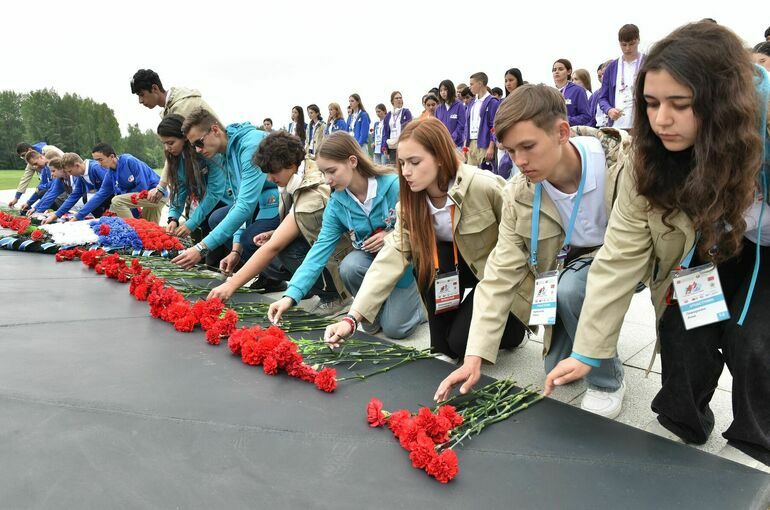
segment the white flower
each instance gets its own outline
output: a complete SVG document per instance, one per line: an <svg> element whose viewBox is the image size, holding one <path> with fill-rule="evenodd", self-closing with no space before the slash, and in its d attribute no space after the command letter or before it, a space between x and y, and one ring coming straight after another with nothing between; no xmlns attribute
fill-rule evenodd
<svg viewBox="0 0 770 510"><path fill-rule="evenodd" d="M94 233L89 225L89 221L79 221L75 222L55 223L39 227L50 233L54 243L65 246L74 245L84 245L93 244L98 241L98 236Z"/></svg>

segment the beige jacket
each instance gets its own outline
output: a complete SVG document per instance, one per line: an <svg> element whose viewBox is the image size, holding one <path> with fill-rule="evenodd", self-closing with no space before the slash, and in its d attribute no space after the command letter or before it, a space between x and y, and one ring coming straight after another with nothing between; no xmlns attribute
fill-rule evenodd
<svg viewBox="0 0 770 510"><path fill-rule="evenodd" d="M326 126L325 122L321 121L315 126L313 133L313 138L307 138L305 145L306 152L309 158L314 160L316 156L315 155L323 139ZM311 155L311 149L313 149L313 153Z"/></svg>
<svg viewBox="0 0 770 510"><path fill-rule="evenodd" d="M35 170L28 164L27 164L20 180L16 191L23 194L27 189L31 180L35 174ZM52 145L45 145L42 149L42 155L49 160L55 157L62 157L64 152Z"/></svg>
<svg viewBox="0 0 770 510"><path fill-rule="evenodd" d="M295 219L302 235L311 246L316 242L322 225L323 214L331 194L331 189L325 182L315 162L309 159L305 159L303 178L297 189L292 192L292 200ZM343 283L339 271L340 265L345 257L353 248L348 236L341 236L332 255L328 261L326 267L332 277L334 287L344 300L352 296ZM325 284L326 288L331 287Z"/></svg>
<svg viewBox="0 0 770 510"><path fill-rule="evenodd" d="M489 254L494 247L497 240L502 204L502 191L506 183L502 178L491 173L463 163L458 170L454 184L448 191L448 195L456 205L453 227L455 241L459 252L471 270L478 279L482 279ZM385 239L385 244L378 254L369 269L351 308L370 322L374 320L380 308L390 294L410 262L412 257L409 236L409 232L402 228L400 205L396 207L398 216L395 228Z"/></svg>
<svg viewBox="0 0 770 510"><path fill-rule="evenodd" d="M179 87L171 87L168 92L166 99L166 104L160 115L161 119L171 114L176 114L186 118L193 111L198 108L203 108L218 117L208 104L202 99L201 94L198 90ZM166 161L162 170L160 180L158 186L167 187L168 183L168 162Z"/></svg>
<svg viewBox="0 0 770 510"><path fill-rule="evenodd" d="M535 271L529 264L532 213L535 186L519 173L505 188L503 213L497 245L490 255L484 277L476 289L473 314L466 354L478 356L491 363L495 362L509 310L524 324L528 324L531 310L531 302L534 290ZM599 130L585 127L572 128L573 136L595 136L601 141L606 159L605 205L609 216L617 191L618 176L627 165L630 139L626 132L607 128ZM556 257L562 246L566 234L557 209L547 193L543 193L539 229L538 254L538 272L556 270ZM550 349L551 327L546 327L544 342L544 355Z"/></svg>

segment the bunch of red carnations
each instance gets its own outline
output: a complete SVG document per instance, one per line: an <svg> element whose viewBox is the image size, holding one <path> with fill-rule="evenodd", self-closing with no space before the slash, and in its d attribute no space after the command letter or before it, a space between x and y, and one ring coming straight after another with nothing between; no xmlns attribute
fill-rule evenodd
<svg viewBox="0 0 770 510"><path fill-rule="evenodd" d="M145 250L182 250L185 248L176 237L171 236L161 227L157 224L143 219L128 218L124 218L125 222L135 230Z"/></svg>
<svg viewBox="0 0 770 510"><path fill-rule="evenodd" d="M335 368L324 368L318 370L304 363L303 357L298 351L297 345L286 336L285 332L276 326L271 326L265 329L259 326L238 328L229 337L228 346L232 353L240 356L244 363L254 366L262 366L264 372L269 375L277 375L281 369L288 375L314 384L320 390L327 392L333 392L337 385L336 372Z"/></svg>
<svg viewBox="0 0 770 510"><path fill-rule="evenodd" d="M58 251L55 256L55 259L57 262L70 261L77 259L80 260L83 253L87 252L84 248L78 247L70 249L63 249Z"/></svg>
<svg viewBox="0 0 770 510"><path fill-rule="evenodd" d="M409 410L403 409L391 413L384 410L382 402L373 397L367 406L367 420L371 427L387 426L398 440L401 446L408 451L413 467L424 470L441 483L447 483L459 473L458 459L453 449L445 446L450 441L450 432L463 424L463 417L450 405L439 406L435 412L426 407L420 408L417 414L412 414Z"/></svg>
<svg viewBox="0 0 770 510"><path fill-rule="evenodd" d="M30 225L31 221L29 218L21 216L15 216L4 212L0 212L0 227L7 228L15 231L20 234L23 234Z"/></svg>
<svg viewBox="0 0 770 510"><path fill-rule="evenodd" d="M132 194L130 197L131 202L135 205L137 205L139 199L147 199L148 195L148 191L146 190L142 190L141 192Z"/></svg>

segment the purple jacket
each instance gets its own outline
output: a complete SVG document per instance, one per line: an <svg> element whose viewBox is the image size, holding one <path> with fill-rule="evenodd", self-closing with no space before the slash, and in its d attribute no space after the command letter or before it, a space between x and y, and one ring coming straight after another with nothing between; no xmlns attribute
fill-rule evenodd
<svg viewBox="0 0 770 510"><path fill-rule="evenodd" d="M443 104L439 104L436 109L436 116L448 129L456 146L463 147L466 118L466 110L462 101L455 99L448 110Z"/></svg>
<svg viewBox="0 0 770 510"><path fill-rule="evenodd" d="M387 113L383 121L384 122L382 138L382 150L386 152L388 151L387 141L390 137L391 133L390 125L390 121L392 117L392 111ZM408 108L402 108L400 119L401 129L403 129L413 118L412 114Z"/></svg>
<svg viewBox="0 0 770 510"><path fill-rule="evenodd" d="M617 75L620 58L612 61L606 68L603 77L601 89L596 94L600 96L597 99L599 106L606 115L610 109L615 107L615 101L617 81ZM640 53L639 56L640 60L639 64L640 68L644 60L644 55ZM613 121L610 117L608 120L608 126L613 126Z"/></svg>
<svg viewBox="0 0 770 510"><path fill-rule="evenodd" d="M602 86L591 95L588 102L588 109L592 116L591 121L589 125L591 127L596 127L596 112L600 97L602 92L603 86Z"/></svg>
<svg viewBox="0 0 770 510"><path fill-rule="evenodd" d="M587 96L586 90L572 82L568 82L564 89L563 93L567 107L568 119L570 126L586 126L590 125L592 116L589 110L589 102Z"/></svg>
<svg viewBox="0 0 770 510"><path fill-rule="evenodd" d="M479 131L477 143L479 148L487 148L491 142L497 142L493 132L494 120L500 101L490 94L484 101L481 106ZM465 147L470 145L470 117L473 106L478 99L474 98L469 104L466 110L466 122L464 138Z"/></svg>

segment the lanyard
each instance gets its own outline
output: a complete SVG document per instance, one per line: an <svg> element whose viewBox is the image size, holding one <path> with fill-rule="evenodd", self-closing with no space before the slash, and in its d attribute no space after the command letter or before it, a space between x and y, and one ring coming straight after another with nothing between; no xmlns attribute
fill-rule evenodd
<svg viewBox="0 0 770 510"><path fill-rule="evenodd" d="M578 188L563 245L557 257L557 265L562 264L566 256L570 249L570 241L574 228L586 181L587 167L587 161L584 149L581 145L575 145L580 154L581 160L581 179ZM533 269L537 269L537 254L539 239L539 222L541 203L542 187L542 183L535 184L531 231L530 261Z"/></svg>
<svg viewBox="0 0 770 510"><path fill-rule="evenodd" d="M685 257L680 265L680 268L684 269L688 269L694 256L695 251L700 237L700 232L698 232L694 243L692 247L688 253Z"/></svg>
<svg viewBox="0 0 770 510"><path fill-rule="evenodd" d="M455 205L450 205L450 213L452 233L452 243L453 247L454 261L455 269L457 270L459 263L458 251L457 246L454 240L454 217ZM433 253L434 261L434 266L437 274L439 271L439 264L438 253L436 245L434 243L434 249Z"/></svg>

